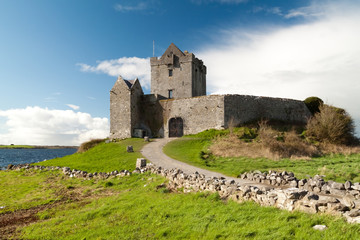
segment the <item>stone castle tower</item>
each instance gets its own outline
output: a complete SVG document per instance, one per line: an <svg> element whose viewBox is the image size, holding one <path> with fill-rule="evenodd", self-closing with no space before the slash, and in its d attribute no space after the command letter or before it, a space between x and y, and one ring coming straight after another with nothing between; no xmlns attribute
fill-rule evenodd
<svg viewBox="0 0 360 240"><path fill-rule="evenodd" d="M304 124L311 115L305 104L301 101L289 99L262 97L242 95L206 95L206 66L193 53L183 52L172 43L160 58L154 57L150 59L151 69L151 94L144 94L138 79L132 80L125 80L120 75L110 92L110 139L118 139L147 136L154 137L179 137L185 134L194 134L209 129L222 129L260 120L272 120Z"/></svg>
<svg viewBox="0 0 360 240"><path fill-rule="evenodd" d="M194 53L183 52L172 43L161 57L161 58L154 57L150 59L151 67L151 93L160 95L170 99L172 98L176 99L193 97L206 95L206 67L201 60L195 57Z"/></svg>
<svg viewBox="0 0 360 240"><path fill-rule="evenodd" d="M140 83L138 79L132 80L124 80L120 75L110 92L110 122L111 120L110 129L110 135L116 138L122 138L125 136L133 136L133 130L137 127L140 117L141 113L140 108L140 104L142 99L143 93Z"/></svg>

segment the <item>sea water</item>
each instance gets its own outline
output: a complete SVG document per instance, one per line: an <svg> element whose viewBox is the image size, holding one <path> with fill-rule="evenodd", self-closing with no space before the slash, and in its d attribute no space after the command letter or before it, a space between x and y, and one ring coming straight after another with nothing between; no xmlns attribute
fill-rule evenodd
<svg viewBox="0 0 360 240"><path fill-rule="evenodd" d="M0 149L0 169L4 169L10 164L16 165L17 164L33 163L42 161L73 154L77 151L77 149L69 148L65 148L63 149Z"/></svg>

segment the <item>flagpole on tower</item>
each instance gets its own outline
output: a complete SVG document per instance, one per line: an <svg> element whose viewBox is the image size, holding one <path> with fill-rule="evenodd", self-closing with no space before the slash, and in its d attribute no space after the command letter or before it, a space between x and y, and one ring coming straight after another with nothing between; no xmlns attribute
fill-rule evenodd
<svg viewBox="0 0 360 240"><path fill-rule="evenodd" d="M155 44L153 39L153 57L155 57Z"/></svg>

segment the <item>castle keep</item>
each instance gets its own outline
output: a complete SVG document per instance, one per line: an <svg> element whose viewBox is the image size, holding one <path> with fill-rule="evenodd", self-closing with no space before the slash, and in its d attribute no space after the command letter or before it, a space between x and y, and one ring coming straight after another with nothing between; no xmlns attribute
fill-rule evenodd
<svg viewBox="0 0 360 240"><path fill-rule="evenodd" d="M183 52L172 43L160 58L154 57L150 58L151 70L151 94L144 94L138 79L132 80L125 80L120 75L110 92L110 139L150 136L155 137L179 137L185 134L194 134L209 129L221 129L263 119L280 121L292 123L305 123L311 115L305 104L301 101L281 98L260 97L243 95L206 95L206 67L200 59L196 58L193 53Z"/></svg>

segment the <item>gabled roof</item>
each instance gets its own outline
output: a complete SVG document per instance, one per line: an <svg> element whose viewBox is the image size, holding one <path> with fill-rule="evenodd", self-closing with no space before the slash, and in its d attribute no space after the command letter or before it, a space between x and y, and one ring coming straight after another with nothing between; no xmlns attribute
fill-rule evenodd
<svg viewBox="0 0 360 240"><path fill-rule="evenodd" d="M129 88L130 90L134 84L136 80L125 80L124 78L124 81L127 85Z"/></svg>
<svg viewBox="0 0 360 240"><path fill-rule="evenodd" d="M181 56L185 56L185 54L173 43L170 44L170 45L164 53L161 58L168 57L166 56L171 56L172 54L176 55L180 57Z"/></svg>
<svg viewBox="0 0 360 240"><path fill-rule="evenodd" d="M119 76L113 87L111 91L113 91L118 88L125 88L132 89L137 83L139 86L141 90L142 88L138 79L137 77L135 80L126 80L124 79L120 76Z"/></svg>

